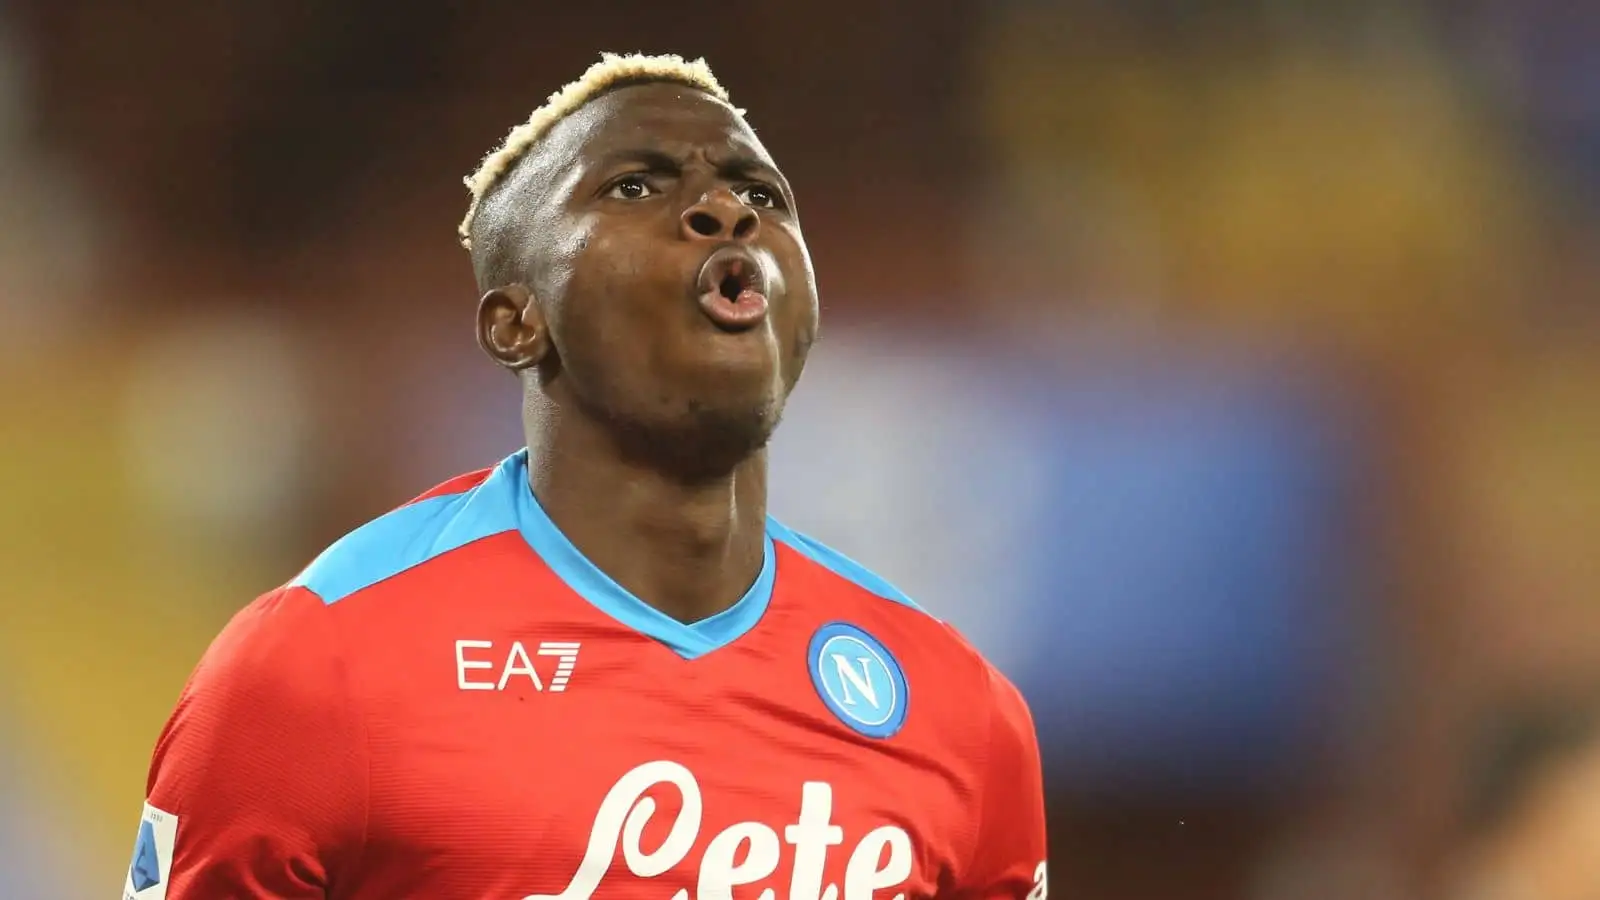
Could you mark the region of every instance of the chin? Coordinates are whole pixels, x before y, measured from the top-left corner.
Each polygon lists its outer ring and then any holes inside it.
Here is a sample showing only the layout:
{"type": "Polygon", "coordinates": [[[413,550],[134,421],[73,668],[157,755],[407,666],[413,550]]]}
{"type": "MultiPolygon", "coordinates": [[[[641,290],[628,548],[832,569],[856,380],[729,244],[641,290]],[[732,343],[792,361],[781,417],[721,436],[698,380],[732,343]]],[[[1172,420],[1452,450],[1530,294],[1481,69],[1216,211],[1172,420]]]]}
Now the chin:
{"type": "Polygon", "coordinates": [[[769,328],[758,328],[750,331],[733,333],[717,331],[710,335],[709,341],[695,348],[691,356],[685,358],[684,362],[705,372],[709,377],[720,379],[736,378],[756,380],[770,378],[780,365],[778,342],[769,328]]]}
{"type": "Polygon", "coordinates": [[[780,405],[784,393],[780,359],[771,341],[734,340],[725,343],[715,351],[684,367],[682,378],[676,379],[681,394],[676,405],[679,412],[691,416],[705,411],[718,417],[734,420],[764,415],[765,411],[780,405]]]}
{"type": "Polygon", "coordinates": [[[677,435],[681,444],[711,456],[741,459],[766,446],[776,428],[781,412],[781,401],[775,396],[765,395],[742,402],[724,395],[689,403],[682,418],[672,429],[677,435]]]}
{"type": "Polygon", "coordinates": [[[781,417],[782,398],[769,392],[742,402],[725,394],[683,399],[649,415],[629,415],[616,410],[608,418],[627,455],[645,465],[673,473],[686,480],[712,479],[724,476],[766,447],[781,417]]]}

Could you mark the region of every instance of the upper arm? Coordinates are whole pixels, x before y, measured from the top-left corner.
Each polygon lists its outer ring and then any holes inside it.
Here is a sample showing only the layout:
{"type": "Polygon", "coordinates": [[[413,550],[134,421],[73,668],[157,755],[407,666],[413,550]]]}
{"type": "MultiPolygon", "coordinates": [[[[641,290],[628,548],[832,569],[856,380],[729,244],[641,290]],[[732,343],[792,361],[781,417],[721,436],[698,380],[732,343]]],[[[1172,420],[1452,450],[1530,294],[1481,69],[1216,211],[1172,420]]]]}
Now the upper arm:
{"type": "Polygon", "coordinates": [[[975,846],[960,885],[960,896],[973,900],[1045,900],[1048,890],[1046,827],[1041,758],[1032,718],[1020,693],[1000,673],[990,670],[990,731],[981,790],[980,821],[975,846]]]}
{"type": "Polygon", "coordinates": [[[367,798],[365,737],[349,699],[342,659],[332,629],[330,610],[305,590],[289,588],[265,596],[236,616],[207,651],[188,682],[156,746],[148,780],[146,816],[127,886],[139,900],[191,900],[223,896],[243,898],[324,898],[337,870],[351,862],[363,839],[367,798]]]}

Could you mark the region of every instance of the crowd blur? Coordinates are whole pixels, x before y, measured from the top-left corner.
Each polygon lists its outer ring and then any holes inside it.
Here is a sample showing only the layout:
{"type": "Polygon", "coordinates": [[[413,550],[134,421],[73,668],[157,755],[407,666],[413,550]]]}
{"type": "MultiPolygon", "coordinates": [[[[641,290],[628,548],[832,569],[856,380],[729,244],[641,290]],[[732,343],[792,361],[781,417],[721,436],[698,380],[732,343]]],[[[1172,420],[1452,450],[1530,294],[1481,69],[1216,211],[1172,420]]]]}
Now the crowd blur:
{"type": "Polygon", "coordinates": [[[1053,884],[1062,900],[1564,900],[1600,897],[1600,11],[1560,0],[1008,0],[654,4],[124,3],[96,0],[0,0],[0,738],[0,895],[21,900],[75,900],[114,891],[129,861],[151,745],[190,667],[225,618],[350,528],[455,473],[495,463],[520,442],[515,383],[482,358],[470,335],[474,284],[452,232],[466,201],[460,179],[512,124],[606,49],[706,55],[793,181],[824,294],[824,335],[774,448],[774,513],[862,560],[968,634],[1025,690],[1041,731],[1050,797],[1053,884]]]}

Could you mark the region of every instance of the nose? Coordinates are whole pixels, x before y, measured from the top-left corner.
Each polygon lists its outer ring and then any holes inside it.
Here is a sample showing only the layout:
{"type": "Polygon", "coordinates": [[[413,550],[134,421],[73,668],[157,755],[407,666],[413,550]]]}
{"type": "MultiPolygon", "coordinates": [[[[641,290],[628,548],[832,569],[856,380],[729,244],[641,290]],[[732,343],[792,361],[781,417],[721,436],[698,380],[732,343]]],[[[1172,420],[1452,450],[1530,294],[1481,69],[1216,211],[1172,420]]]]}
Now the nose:
{"type": "Polygon", "coordinates": [[[753,240],[759,232],[759,218],[756,212],[738,199],[731,190],[720,188],[706,193],[694,204],[684,211],[680,218],[681,233],[688,240],[740,241],[745,242],[753,240]]]}

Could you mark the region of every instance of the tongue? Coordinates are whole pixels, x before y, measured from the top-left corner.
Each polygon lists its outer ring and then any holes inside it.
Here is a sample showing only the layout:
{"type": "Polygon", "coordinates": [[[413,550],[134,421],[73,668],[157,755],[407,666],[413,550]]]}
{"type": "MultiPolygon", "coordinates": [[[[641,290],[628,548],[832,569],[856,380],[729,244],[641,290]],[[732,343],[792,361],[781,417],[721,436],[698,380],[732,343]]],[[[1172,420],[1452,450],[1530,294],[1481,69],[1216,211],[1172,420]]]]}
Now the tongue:
{"type": "Polygon", "coordinates": [[[753,326],[761,321],[767,313],[768,301],[764,295],[754,290],[742,289],[731,299],[718,290],[708,291],[700,297],[701,310],[718,326],[732,330],[742,330],[753,326]]]}

